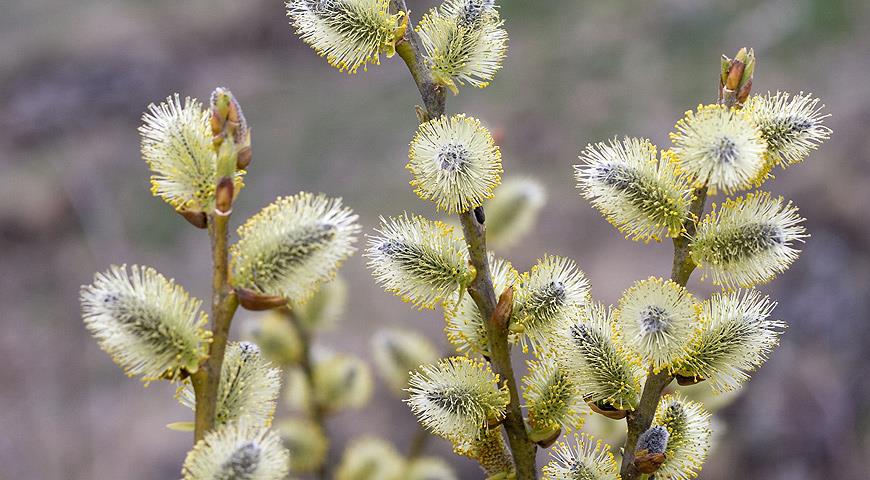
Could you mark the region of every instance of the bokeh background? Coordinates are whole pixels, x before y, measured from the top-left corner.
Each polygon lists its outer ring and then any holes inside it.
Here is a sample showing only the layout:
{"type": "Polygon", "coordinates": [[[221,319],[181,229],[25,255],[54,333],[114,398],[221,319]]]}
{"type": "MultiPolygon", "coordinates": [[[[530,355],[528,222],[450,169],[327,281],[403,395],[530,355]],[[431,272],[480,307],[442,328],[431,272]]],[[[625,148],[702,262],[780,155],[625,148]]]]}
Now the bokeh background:
{"type": "MultiPolygon", "coordinates": [[[[0,479],[177,479],[190,435],[166,430],[165,424],[191,416],[173,400],[174,386],[155,383],[145,391],[137,380],[126,378],[89,337],[79,320],[78,287],[111,263],[145,263],[178,280],[201,299],[207,297],[209,260],[206,234],[192,228],[149,192],[147,167],[140,158],[137,125],[147,104],[175,92],[205,99],[214,86],[227,85],[239,98],[253,130],[254,162],[234,214],[237,223],[278,196],[305,189],[340,196],[357,211],[367,232],[377,224],[377,216],[409,210],[433,215],[432,205],[414,197],[404,165],[419,95],[398,58],[351,77],[336,72],[291,33],[279,0],[107,1],[13,0],[4,2],[0,22],[0,479]]],[[[812,235],[796,265],[764,290],[780,301],[775,315],[790,322],[781,346],[735,402],[718,413],[720,441],[700,476],[705,479],[866,479],[870,384],[865,378],[870,351],[870,73],[870,3],[863,0],[654,0],[647,1],[501,0],[511,41],[508,59],[493,85],[485,90],[467,89],[447,100],[449,112],[469,112],[501,131],[506,177],[532,174],[548,186],[548,202],[537,229],[506,255],[524,271],[545,251],[573,257],[590,276],[594,296],[611,304],[633,280],[670,272],[671,245],[626,242],[575,191],[570,168],[584,144],[624,134],[645,136],[666,145],[668,131],[685,110],[714,100],[719,56],[749,44],[759,55],[754,91],[812,91],[826,102],[834,135],[807,163],[779,173],[765,188],[796,200],[812,235]]],[[[439,314],[413,311],[375,285],[358,254],[342,270],[350,286],[350,308],[342,327],[325,336],[322,343],[369,358],[369,336],[377,327],[400,326],[422,330],[446,350],[439,314]]],[[[407,408],[380,386],[368,408],[331,419],[337,453],[348,440],[365,433],[385,436],[403,449],[417,428],[407,408]]],[[[451,455],[447,443],[433,440],[428,451],[446,455],[464,478],[480,478],[474,463],[451,455]]],[[[417,17],[433,2],[408,0],[417,17]]],[[[703,294],[712,287],[694,280],[691,285],[703,294]]]]}

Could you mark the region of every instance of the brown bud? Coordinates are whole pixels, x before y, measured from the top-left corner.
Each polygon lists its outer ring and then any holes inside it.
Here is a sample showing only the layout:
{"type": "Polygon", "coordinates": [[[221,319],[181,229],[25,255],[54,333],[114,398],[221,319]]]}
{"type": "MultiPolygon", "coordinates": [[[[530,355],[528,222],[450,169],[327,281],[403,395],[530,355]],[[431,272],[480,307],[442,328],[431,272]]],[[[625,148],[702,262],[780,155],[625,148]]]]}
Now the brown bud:
{"type": "Polygon", "coordinates": [[[236,144],[242,144],[248,132],[248,128],[244,115],[238,102],[230,90],[222,87],[218,87],[213,91],[210,101],[211,114],[210,123],[213,135],[217,144],[224,137],[231,137],[236,144]]]}
{"type": "Polygon", "coordinates": [[[234,185],[231,178],[225,176],[220,179],[217,186],[215,196],[215,207],[217,215],[228,215],[231,213],[234,194],[234,185]]]}
{"type": "Polygon", "coordinates": [[[726,79],[727,78],[731,63],[731,59],[723,54],[720,60],[720,65],[719,86],[720,90],[724,88],[726,79]]]}
{"type": "Polygon", "coordinates": [[[743,85],[737,93],[737,101],[741,104],[745,102],[748,98],[751,92],[752,86],[752,78],[749,78],[743,85]]]}
{"type": "Polygon", "coordinates": [[[231,106],[232,98],[231,93],[226,89],[222,87],[218,87],[211,93],[210,104],[211,116],[210,121],[213,135],[216,137],[224,133],[225,128],[231,106]]]}
{"type": "Polygon", "coordinates": [[[728,74],[726,78],[725,84],[725,88],[732,91],[738,88],[745,68],[745,64],[738,60],[733,60],[731,63],[728,74]]]}
{"type": "Polygon", "coordinates": [[[635,452],[635,457],[634,464],[641,473],[647,474],[651,474],[655,472],[659,469],[666,459],[666,455],[663,453],[652,453],[645,449],[635,452]]]}
{"type": "Polygon", "coordinates": [[[227,93],[230,99],[230,103],[228,112],[227,117],[228,122],[232,122],[233,126],[242,126],[245,120],[240,107],[236,98],[227,89],[227,93]]]}
{"type": "Polygon", "coordinates": [[[245,170],[250,165],[252,158],[252,150],[250,146],[246,146],[239,149],[237,156],[237,170],[245,170]]]}
{"type": "Polygon", "coordinates": [[[674,376],[679,386],[688,386],[696,384],[704,381],[705,379],[697,377],[692,377],[677,375],[674,376]]]}
{"type": "Polygon", "coordinates": [[[593,411],[600,414],[612,419],[616,420],[620,420],[626,417],[628,412],[625,410],[620,410],[608,404],[598,401],[600,402],[589,402],[588,404],[593,411]]]}
{"type": "Polygon", "coordinates": [[[240,288],[236,288],[235,292],[238,298],[240,305],[247,310],[254,311],[263,311],[286,306],[288,302],[286,298],[275,295],[263,295],[248,289],[240,288]]]}
{"type": "Polygon", "coordinates": [[[207,219],[208,217],[206,213],[201,211],[183,210],[179,210],[176,212],[180,215],[192,225],[198,228],[203,229],[207,228],[207,219]]]}
{"type": "Polygon", "coordinates": [[[507,286],[499,297],[498,302],[492,315],[491,322],[494,325],[500,330],[506,330],[507,326],[512,313],[513,305],[513,286],[507,286]]]}
{"type": "Polygon", "coordinates": [[[747,99],[751,90],[752,79],[756,65],[756,57],[753,49],[748,49],[744,47],[739,50],[733,59],[723,55],[721,62],[720,82],[718,99],[720,103],[730,107],[739,108],[747,99]]]}
{"type": "Polygon", "coordinates": [[[222,134],[225,122],[225,119],[221,117],[220,113],[214,110],[212,110],[210,118],[210,124],[213,136],[217,139],[222,138],[222,134]]]}

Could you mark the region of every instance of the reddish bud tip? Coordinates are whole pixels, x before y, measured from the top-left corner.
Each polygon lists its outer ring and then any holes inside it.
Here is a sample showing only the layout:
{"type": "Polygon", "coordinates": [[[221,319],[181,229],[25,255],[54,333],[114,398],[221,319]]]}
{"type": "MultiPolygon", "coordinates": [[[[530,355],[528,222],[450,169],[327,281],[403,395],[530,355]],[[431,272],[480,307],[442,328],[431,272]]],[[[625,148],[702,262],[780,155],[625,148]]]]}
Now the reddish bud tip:
{"type": "Polygon", "coordinates": [[[512,286],[507,286],[499,297],[498,302],[492,315],[491,321],[495,326],[501,330],[505,330],[512,313],[513,303],[513,297],[514,291],[512,286]]]}
{"type": "Polygon", "coordinates": [[[180,215],[192,225],[198,228],[203,229],[207,228],[207,213],[200,211],[180,210],[176,212],[180,215]]]}
{"type": "Polygon", "coordinates": [[[635,457],[634,464],[641,473],[647,474],[651,474],[655,472],[659,469],[666,459],[666,455],[663,453],[651,453],[647,450],[642,450],[635,452],[635,457]]]}
{"type": "Polygon", "coordinates": [[[746,65],[742,62],[737,60],[733,60],[731,64],[725,83],[725,87],[729,90],[735,90],[739,87],[743,74],[746,65]]]}
{"type": "Polygon", "coordinates": [[[743,85],[740,89],[737,94],[737,101],[741,104],[745,102],[748,98],[751,92],[752,86],[752,80],[750,77],[743,85]]]}
{"type": "Polygon", "coordinates": [[[675,378],[679,386],[688,386],[696,384],[704,381],[706,379],[695,377],[689,377],[685,376],[675,375],[675,378]]]}
{"type": "Polygon", "coordinates": [[[215,195],[215,203],[216,213],[223,215],[227,215],[231,212],[234,194],[234,185],[231,178],[224,176],[218,183],[215,195]]]}
{"type": "Polygon", "coordinates": [[[588,404],[593,411],[611,419],[618,420],[624,419],[627,415],[628,412],[625,410],[620,410],[610,405],[600,402],[589,402],[588,404]]]}
{"type": "Polygon", "coordinates": [[[288,302],[286,298],[279,296],[262,295],[249,289],[237,288],[235,292],[238,298],[240,305],[247,310],[254,311],[263,311],[282,307],[286,306],[288,302]]]}
{"type": "Polygon", "coordinates": [[[247,146],[240,149],[237,154],[237,169],[241,170],[245,170],[250,164],[252,160],[252,150],[250,146],[247,146]]]}

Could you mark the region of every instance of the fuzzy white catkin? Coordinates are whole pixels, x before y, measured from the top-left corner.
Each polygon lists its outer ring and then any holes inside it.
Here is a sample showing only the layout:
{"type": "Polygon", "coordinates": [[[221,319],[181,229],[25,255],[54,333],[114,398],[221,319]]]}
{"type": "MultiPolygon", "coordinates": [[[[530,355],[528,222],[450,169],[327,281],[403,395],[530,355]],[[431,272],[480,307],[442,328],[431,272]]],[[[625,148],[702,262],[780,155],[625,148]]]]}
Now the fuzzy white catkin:
{"type": "Polygon", "coordinates": [[[368,264],[377,283],[418,308],[433,308],[437,303],[445,301],[472,278],[473,271],[468,262],[467,248],[462,238],[449,226],[442,222],[432,221],[416,215],[405,215],[387,218],[381,217],[381,227],[376,230],[377,235],[369,236],[365,255],[368,259],[368,264]]]}
{"type": "Polygon", "coordinates": [[[670,134],[677,163],[682,170],[693,174],[696,186],[708,186],[712,194],[721,189],[727,193],[746,189],[764,179],[766,146],[759,130],[745,111],[731,109],[721,105],[698,106],[697,111],[688,111],[675,127],[675,131],[670,134]]]}
{"type": "Polygon", "coordinates": [[[710,415],[700,404],[685,400],[678,396],[670,395],[664,395],[661,400],[654,419],[654,424],[665,428],[668,433],[668,440],[665,452],[665,461],[656,473],[657,477],[679,480],[687,480],[695,477],[703,464],[711,445],[710,415]]]}
{"type": "MultiPolygon", "coordinates": [[[[274,414],[281,384],[281,370],[272,366],[261,354],[259,347],[249,342],[232,342],[227,345],[221,371],[221,378],[218,391],[215,419],[217,426],[245,418],[250,425],[270,425],[274,414]]],[[[177,395],[179,402],[193,410],[196,408],[196,398],[192,385],[188,382],[179,389],[177,395]]]]}
{"type": "Polygon", "coordinates": [[[575,435],[570,440],[561,442],[551,449],[550,455],[552,459],[543,469],[543,480],[618,480],[619,478],[616,462],[609,446],[585,434],[575,435]]]}
{"type": "Polygon", "coordinates": [[[565,431],[578,430],[582,428],[585,418],[590,412],[582,393],[566,372],[561,368],[551,355],[538,361],[528,361],[529,373],[523,377],[523,397],[527,411],[528,422],[532,432],[540,434],[557,429],[565,431]]]}
{"type": "Polygon", "coordinates": [[[379,64],[381,52],[391,56],[395,52],[396,34],[403,16],[389,13],[390,0],[288,0],[286,4],[287,14],[299,37],[329,63],[340,71],[355,74],[361,66],[365,70],[369,64],[379,64]]]}
{"type": "Polygon", "coordinates": [[[608,143],[589,144],[579,157],[581,163],[574,167],[577,186],[582,196],[589,200],[604,216],[611,223],[627,237],[642,241],[679,236],[683,230],[683,224],[688,217],[691,198],[691,188],[687,174],[679,170],[671,152],[663,150],[659,156],[656,148],[649,140],[627,137],[620,141],[612,140],[608,143]]]}
{"type": "Polygon", "coordinates": [[[679,362],[675,370],[681,376],[709,380],[714,390],[719,392],[735,390],[749,378],[749,373],[763,364],[776,345],[786,323],[768,318],[776,303],[754,290],[739,290],[725,293],[715,293],[701,308],[702,329],[699,336],[692,342],[689,355],[679,362]]]}
{"type": "Polygon", "coordinates": [[[450,214],[465,212],[482,205],[483,201],[492,197],[493,191],[500,183],[502,170],[501,154],[490,133],[477,119],[460,114],[451,117],[441,116],[420,125],[409,147],[409,161],[406,167],[413,175],[411,184],[422,199],[434,201],[439,210],[443,210],[450,214]]]}
{"type": "Polygon", "coordinates": [[[451,89],[454,93],[458,93],[457,85],[469,84],[479,88],[487,87],[501,67],[507,51],[508,36],[503,27],[504,22],[500,17],[497,6],[493,0],[446,0],[440,7],[431,10],[420,19],[417,29],[425,54],[425,58],[430,67],[435,81],[451,89]]]}
{"type": "Polygon", "coordinates": [[[96,274],[93,283],[82,287],[80,293],[83,320],[87,329],[96,339],[99,344],[129,376],[139,376],[146,382],[162,378],[173,380],[181,380],[183,372],[192,373],[197,371],[201,362],[206,358],[211,335],[204,327],[207,321],[206,314],[200,311],[201,301],[190,297],[182,287],[149,267],[120,265],[111,267],[108,271],[96,274]]]}
{"type": "Polygon", "coordinates": [[[796,95],[791,95],[786,92],[777,92],[773,94],[769,92],[765,95],[755,95],[747,101],[745,108],[760,131],[767,146],[766,154],[769,166],[778,165],[784,168],[804,160],[809,154],[830,137],[831,131],[823,122],[829,115],[821,113],[824,107],[817,98],[802,92],[796,95]]]}
{"type": "Polygon", "coordinates": [[[690,245],[691,257],[704,273],[712,277],[714,283],[728,287],[749,287],[767,282],[786,270],[798,258],[800,251],[795,247],[808,236],[796,206],[780,197],[773,198],[768,192],[754,192],[735,199],[728,198],[719,206],[714,205],[710,213],[698,224],[697,231],[690,245]]]}
{"type": "Polygon", "coordinates": [[[186,456],[182,472],[184,480],[244,479],[249,480],[283,480],[289,472],[289,454],[282,445],[277,434],[266,429],[266,427],[252,425],[243,420],[218,427],[205,435],[186,456]]]}
{"type": "Polygon", "coordinates": [[[406,401],[422,425],[436,435],[458,442],[474,440],[480,438],[488,422],[504,418],[508,397],[507,386],[498,387],[498,375],[491,371],[490,367],[479,360],[473,360],[466,357],[452,357],[440,361],[436,364],[422,366],[412,374],[409,384],[409,397],[406,401]]]}
{"type": "Polygon", "coordinates": [[[553,255],[544,255],[532,268],[530,272],[523,274],[516,296],[514,311],[514,321],[523,326],[525,334],[535,348],[545,343],[556,327],[568,317],[576,316],[589,300],[589,282],[573,260],[553,255]]]}
{"type": "MultiPolygon", "coordinates": [[[[141,136],[141,153],[152,172],[151,181],[153,194],[160,197],[178,210],[186,210],[210,212],[214,209],[215,191],[217,180],[217,156],[212,144],[212,134],[209,124],[209,113],[199,101],[187,97],[182,104],[179,94],[174,94],[159,105],[151,104],[142,118],[143,124],[139,129],[141,136]]],[[[237,171],[234,175],[235,191],[241,190],[244,171],[237,171]]]]}
{"type": "Polygon", "coordinates": [[[615,325],[625,346],[645,362],[650,364],[657,370],[665,368],[686,354],[688,346],[699,327],[698,314],[699,305],[691,294],[682,286],[670,280],[651,277],[638,282],[624,292],[620,300],[615,325]]]}
{"type": "Polygon", "coordinates": [[[614,336],[613,316],[611,310],[600,304],[594,303],[587,306],[577,318],[567,318],[557,329],[557,333],[551,340],[553,354],[561,368],[578,387],[589,402],[602,402],[617,409],[626,410],[634,408],[639,400],[641,389],[640,379],[642,371],[637,363],[624,349],[614,336]]]}
{"type": "Polygon", "coordinates": [[[356,222],[358,217],[338,199],[302,192],[293,196],[280,198],[256,214],[238,229],[239,241],[230,247],[233,287],[250,289],[261,295],[276,295],[298,302],[306,301],[320,283],[332,279],[337,269],[355,250],[353,246],[360,227],[356,222]]]}

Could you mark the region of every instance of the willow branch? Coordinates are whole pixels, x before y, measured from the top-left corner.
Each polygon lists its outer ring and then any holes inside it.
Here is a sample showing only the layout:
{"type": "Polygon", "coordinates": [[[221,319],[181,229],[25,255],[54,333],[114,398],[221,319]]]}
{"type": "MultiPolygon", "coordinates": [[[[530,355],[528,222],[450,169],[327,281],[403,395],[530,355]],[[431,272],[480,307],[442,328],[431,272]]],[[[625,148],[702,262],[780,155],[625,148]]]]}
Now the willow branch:
{"type": "MultiPolygon", "coordinates": [[[[491,356],[489,360],[494,371],[507,386],[510,396],[504,426],[512,454],[518,480],[532,480],[537,478],[535,461],[536,445],[529,440],[522,414],[520,399],[511,361],[508,341],[507,322],[492,322],[497,300],[491,279],[486,250],[485,227],[471,210],[459,215],[471,263],[476,270],[476,277],[468,288],[469,293],[486,322],[487,340],[491,356]]],[[[436,118],[444,114],[446,101],[444,89],[433,81],[428,67],[422,59],[419,38],[410,24],[404,38],[397,43],[396,51],[406,64],[420,92],[424,110],[421,120],[436,118]]],[[[396,11],[403,11],[407,16],[407,9],[404,0],[392,0],[391,4],[396,11]]]]}
{"type": "MultiPolygon", "coordinates": [[[[666,369],[657,373],[650,368],[638,408],[626,416],[628,431],[623,453],[623,459],[620,472],[622,480],[633,480],[641,477],[641,473],[634,464],[635,452],[639,436],[650,427],[661,397],[662,392],[673,379],[673,375],[666,369]]],[[[697,225],[703,213],[709,188],[705,185],[694,189],[689,218],[683,223],[684,233],[673,239],[674,247],[674,256],[671,279],[685,288],[696,265],[690,255],[689,247],[690,239],[695,235],[697,225]]],[[[750,93],[752,82],[752,72],[745,76],[745,60],[750,62],[749,69],[754,69],[754,55],[750,49],[747,57],[746,49],[742,49],[734,59],[723,59],[729,63],[723,67],[719,90],[718,103],[728,108],[740,108],[741,104],[750,93]]]]}
{"type": "MultiPolygon", "coordinates": [[[[439,117],[444,114],[446,102],[445,91],[432,80],[430,69],[422,59],[420,53],[422,49],[420,45],[420,39],[409,22],[404,38],[399,40],[396,45],[396,51],[406,64],[417,86],[424,104],[425,111],[427,118],[421,120],[426,120],[439,117]]],[[[392,9],[410,15],[404,0],[391,0],[392,9]]]]}
{"type": "MultiPolygon", "coordinates": [[[[673,375],[666,369],[657,373],[650,369],[642,393],[638,407],[626,416],[628,431],[624,449],[620,475],[623,480],[633,480],[641,477],[641,473],[634,464],[635,452],[639,436],[651,426],[653,419],[664,389],[673,381],[673,375]]],[[[671,279],[680,285],[685,287],[696,266],[689,254],[689,240],[695,233],[696,223],[702,214],[707,196],[707,186],[698,188],[694,192],[694,197],[690,207],[691,215],[684,224],[685,234],[673,239],[674,249],[674,256],[671,279]]]]}
{"type": "Polygon", "coordinates": [[[522,413],[520,400],[510,356],[510,349],[508,341],[508,318],[496,311],[496,297],[491,280],[491,276],[487,259],[485,237],[485,226],[478,221],[474,213],[470,211],[461,214],[460,219],[468,248],[471,263],[476,269],[476,276],[467,290],[481,313],[482,318],[489,319],[485,324],[490,355],[489,359],[494,371],[507,386],[510,397],[504,424],[517,473],[517,479],[535,479],[537,474],[535,462],[536,448],[535,444],[529,440],[522,413]]]}
{"type": "Polygon", "coordinates": [[[209,231],[213,261],[211,316],[212,340],[209,351],[209,357],[191,379],[195,394],[195,418],[194,441],[200,441],[209,430],[214,429],[221,370],[232,319],[238,306],[238,299],[229,286],[228,277],[228,215],[212,215],[209,220],[209,231]]]}

